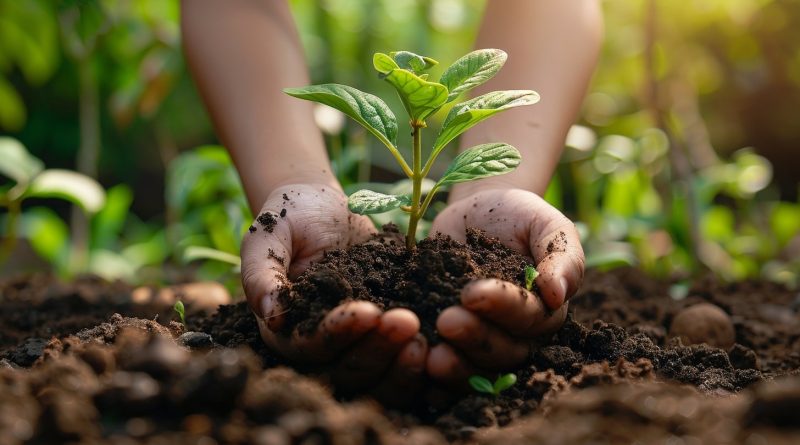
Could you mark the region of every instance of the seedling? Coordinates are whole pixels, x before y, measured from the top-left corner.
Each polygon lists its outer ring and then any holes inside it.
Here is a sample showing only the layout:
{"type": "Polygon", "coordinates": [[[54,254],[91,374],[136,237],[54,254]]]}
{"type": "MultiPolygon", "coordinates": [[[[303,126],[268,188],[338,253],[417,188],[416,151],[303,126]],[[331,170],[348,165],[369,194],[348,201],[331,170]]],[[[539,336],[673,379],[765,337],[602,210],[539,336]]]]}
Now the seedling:
{"type": "Polygon", "coordinates": [[[186,326],[185,317],[185,308],[183,303],[180,299],[174,304],[173,308],[174,310],[177,314],[181,323],[185,326],[186,326]]]}
{"type": "Polygon", "coordinates": [[[517,380],[517,376],[513,372],[497,377],[493,385],[488,379],[478,375],[471,376],[468,380],[471,387],[478,392],[490,394],[497,397],[502,392],[514,385],[517,380]]]}
{"type": "Polygon", "coordinates": [[[536,278],[537,278],[539,274],[537,270],[531,265],[527,265],[524,270],[525,276],[525,285],[526,289],[530,291],[536,278]]]}
{"type": "Polygon", "coordinates": [[[498,49],[485,49],[472,52],[460,58],[445,70],[438,82],[429,81],[426,71],[439,63],[435,60],[406,51],[374,54],[373,65],[380,77],[395,88],[409,117],[413,142],[411,164],[407,162],[397,147],[398,124],[394,114],[384,101],[377,97],[346,85],[326,84],[284,89],[287,94],[298,98],[322,103],[337,109],[353,119],[375,136],[388,148],[404,173],[412,181],[412,194],[390,195],[362,189],[349,196],[348,206],[351,211],[360,214],[376,214],[399,208],[410,215],[405,242],[409,250],[414,248],[417,225],[437,192],[454,184],[508,173],[520,164],[520,154],[514,147],[503,143],[486,143],[467,149],[456,157],[445,172],[423,199],[422,183],[429,173],[437,157],[451,141],[476,124],[504,110],[538,102],[540,96],[532,90],[495,91],[453,105],[448,113],[424,163],[422,152],[422,130],[427,127],[426,119],[464,93],[492,78],[501,69],[507,58],[506,52],[498,49]]]}

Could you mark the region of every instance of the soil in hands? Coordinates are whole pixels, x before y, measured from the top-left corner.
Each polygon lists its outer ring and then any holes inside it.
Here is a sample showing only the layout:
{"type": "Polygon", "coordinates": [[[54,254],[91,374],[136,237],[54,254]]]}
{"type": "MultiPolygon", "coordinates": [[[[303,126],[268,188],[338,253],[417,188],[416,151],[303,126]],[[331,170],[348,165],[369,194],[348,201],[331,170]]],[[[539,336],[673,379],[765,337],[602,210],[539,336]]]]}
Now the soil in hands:
{"type": "MultiPolygon", "coordinates": [[[[289,287],[284,288],[279,297],[282,307],[287,308],[283,330],[287,333],[296,328],[301,334],[311,334],[329,310],[344,302],[355,300],[367,300],[386,310],[399,307],[409,308],[419,316],[421,323],[421,332],[430,339],[436,340],[435,323],[440,312],[447,307],[459,304],[460,292],[467,283],[477,278],[495,278],[524,286],[524,270],[531,260],[508,248],[495,239],[488,237],[478,230],[468,229],[465,244],[443,236],[437,236],[420,241],[413,253],[407,250],[402,236],[394,225],[384,227],[384,232],[367,242],[344,250],[334,250],[327,252],[322,260],[314,264],[289,287]]],[[[521,298],[537,298],[521,290],[521,298]]]]}

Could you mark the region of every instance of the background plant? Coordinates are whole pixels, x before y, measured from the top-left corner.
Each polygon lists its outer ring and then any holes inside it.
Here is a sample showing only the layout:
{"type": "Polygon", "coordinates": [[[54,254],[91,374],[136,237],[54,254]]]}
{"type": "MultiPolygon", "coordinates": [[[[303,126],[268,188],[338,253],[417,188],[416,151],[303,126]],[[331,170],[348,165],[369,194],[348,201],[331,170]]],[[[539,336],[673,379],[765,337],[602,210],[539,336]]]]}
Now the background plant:
{"type": "MultiPolygon", "coordinates": [[[[800,2],[778,0],[690,0],[682,3],[647,0],[604,0],[606,37],[599,66],[547,198],[580,225],[590,264],[608,267],[633,263],[656,275],[684,279],[708,269],[728,280],[759,276],[795,285],[800,274],[800,206],[797,200],[800,80],[800,2]]],[[[103,269],[104,276],[149,281],[230,276],[231,266],[213,260],[185,268],[186,249],[194,239],[199,245],[236,255],[239,231],[231,228],[232,238],[194,236],[208,229],[203,217],[167,218],[166,173],[179,154],[216,142],[200,101],[193,89],[180,50],[179,3],[156,0],[0,0],[0,134],[14,137],[50,168],[76,170],[82,136],[80,102],[90,103],[92,88],[79,88],[80,68],[94,73],[98,150],[96,179],[107,191],[105,208],[89,218],[88,257],[85,269],[103,269]],[[66,52],[71,36],[94,41],[82,62],[66,52]]],[[[383,47],[405,47],[424,54],[437,54],[445,67],[471,48],[485,0],[291,0],[314,83],[347,83],[365,91],[378,91],[384,84],[364,62],[383,47]]],[[[412,189],[390,154],[360,126],[347,124],[335,111],[318,106],[314,114],[326,137],[337,176],[349,192],[365,187],[386,194],[410,194],[412,189]]],[[[62,200],[31,198],[22,203],[22,240],[52,238],[58,248],[33,249],[56,270],[66,273],[68,256],[53,253],[68,251],[74,240],[69,206],[62,200]]],[[[438,177],[454,154],[445,148],[430,173],[438,177]]],[[[370,216],[377,222],[400,221],[401,209],[370,216]]],[[[222,211],[218,225],[240,228],[234,212],[222,211]]],[[[19,252],[2,266],[8,271],[27,263],[19,252]]],[[[426,120],[435,133],[447,113],[437,113],[426,120]]],[[[434,201],[416,236],[424,236],[427,221],[441,204],[434,201]]],[[[398,147],[412,146],[410,133],[398,132],[398,147]]],[[[213,187],[202,181],[207,196],[227,188],[225,181],[213,187]]],[[[389,96],[386,105],[396,110],[403,105],[399,98],[389,96]]],[[[221,202],[210,198],[192,204],[201,207],[221,202]]],[[[428,71],[435,79],[444,68],[439,64],[428,71]]],[[[181,186],[190,189],[198,185],[185,180],[181,186]]]]}

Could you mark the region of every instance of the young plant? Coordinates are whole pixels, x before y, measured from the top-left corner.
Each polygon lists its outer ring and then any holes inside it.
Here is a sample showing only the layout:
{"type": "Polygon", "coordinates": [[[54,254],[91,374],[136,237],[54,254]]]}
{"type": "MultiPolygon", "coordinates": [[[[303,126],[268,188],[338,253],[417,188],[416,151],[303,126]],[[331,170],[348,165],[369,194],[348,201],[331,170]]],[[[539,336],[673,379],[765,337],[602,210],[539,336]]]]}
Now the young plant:
{"type": "Polygon", "coordinates": [[[23,215],[22,202],[30,198],[57,198],[69,201],[81,207],[87,215],[94,215],[103,209],[106,199],[106,192],[98,182],[85,175],[72,171],[60,169],[45,169],[44,163],[28,151],[22,143],[12,137],[0,137],[0,175],[10,178],[14,184],[0,184],[0,208],[6,208],[5,223],[2,245],[0,245],[0,264],[8,260],[13,251],[19,235],[20,219],[23,215]]]}
{"type": "Polygon", "coordinates": [[[186,326],[185,315],[185,308],[183,302],[179,300],[174,304],[173,309],[176,313],[178,316],[180,321],[184,326],[185,327],[186,326]]]}
{"type": "Polygon", "coordinates": [[[537,278],[539,274],[537,270],[531,265],[527,265],[524,270],[525,276],[525,285],[526,289],[530,291],[536,278],[537,278]]]}
{"type": "Polygon", "coordinates": [[[497,397],[502,392],[514,385],[517,380],[517,376],[512,373],[508,373],[497,378],[493,384],[487,379],[478,375],[474,375],[469,378],[468,381],[471,387],[478,392],[490,394],[497,397]]]}
{"type": "Polygon", "coordinates": [[[459,96],[493,77],[505,63],[507,56],[504,51],[497,49],[484,49],[472,52],[460,58],[445,70],[438,82],[429,81],[426,71],[438,63],[433,59],[405,51],[374,54],[373,64],[380,77],[395,88],[408,115],[413,139],[411,163],[407,162],[397,147],[398,124],[394,114],[380,98],[345,85],[326,84],[284,89],[287,94],[298,98],[322,103],[337,109],[356,121],[376,137],[388,148],[404,173],[412,181],[412,193],[404,195],[383,194],[363,189],[350,195],[348,204],[351,211],[361,214],[376,214],[399,208],[410,215],[406,240],[408,249],[414,249],[417,225],[437,192],[454,184],[507,173],[519,166],[520,154],[514,147],[503,143],[486,143],[467,149],[454,159],[444,174],[426,195],[422,197],[422,184],[438,156],[448,143],[476,124],[504,110],[538,102],[540,95],[530,90],[495,91],[453,105],[446,117],[424,163],[422,149],[422,130],[427,127],[426,119],[445,105],[456,100],[459,96]]]}

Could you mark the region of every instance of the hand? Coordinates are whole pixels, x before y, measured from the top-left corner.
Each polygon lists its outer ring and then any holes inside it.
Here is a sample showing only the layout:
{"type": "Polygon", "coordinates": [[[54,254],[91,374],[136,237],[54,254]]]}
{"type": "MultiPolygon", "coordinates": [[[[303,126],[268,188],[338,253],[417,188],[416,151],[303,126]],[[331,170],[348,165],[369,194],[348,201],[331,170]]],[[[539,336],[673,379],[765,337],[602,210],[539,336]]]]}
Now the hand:
{"type": "Polygon", "coordinates": [[[347,198],[338,188],[320,184],[294,184],[277,188],[269,196],[260,214],[269,213],[274,222],[264,226],[257,219],[253,224],[256,230],[246,233],[241,249],[243,286],[252,310],[256,313],[262,337],[270,347],[291,361],[321,366],[339,389],[362,390],[371,388],[378,396],[393,397],[413,392],[406,389],[420,382],[428,345],[419,333],[419,320],[413,312],[405,309],[394,309],[384,312],[372,303],[361,301],[349,302],[331,310],[319,325],[316,333],[309,336],[279,334],[287,308],[281,307],[277,299],[280,288],[298,276],[329,249],[344,248],[367,240],[376,231],[369,218],[350,213],[347,207],[347,198]]]}
{"type": "Polygon", "coordinates": [[[584,256],[579,237],[573,223],[536,194],[518,189],[490,189],[477,192],[450,204],[433,222],[432,233],[442,233],[464,242],[467,227],[479,228],[515,250],[534,259],[539,275],[536,280],[541,298],[512,283],[490,279],[473,281],[462,290],[460,306],[453,306],[444,310],[437,320],[437,330],[445,342],[431,348],[426,365],[428,373],[435,378],[461,386],[471,374],[511,368],[523,362],[529,356],[530,340],[536,336],[554,331],[560,327],[566,317],[567,299],[577,291],[583,278],[584,256]]]}

